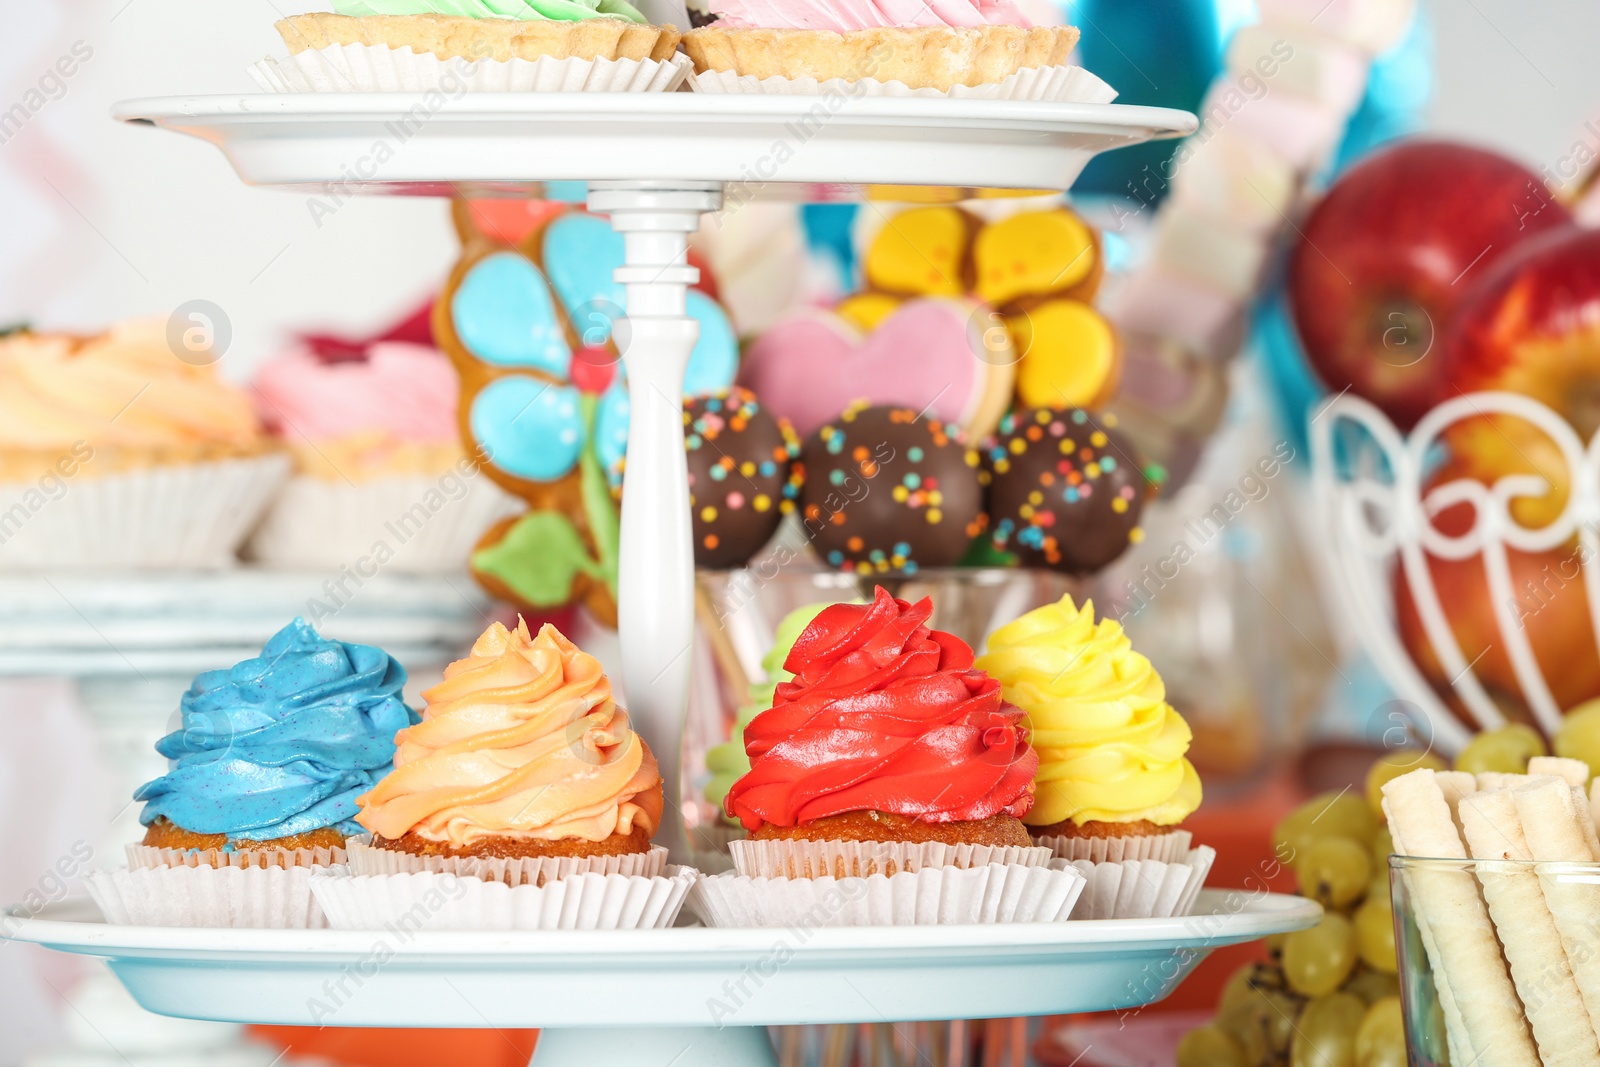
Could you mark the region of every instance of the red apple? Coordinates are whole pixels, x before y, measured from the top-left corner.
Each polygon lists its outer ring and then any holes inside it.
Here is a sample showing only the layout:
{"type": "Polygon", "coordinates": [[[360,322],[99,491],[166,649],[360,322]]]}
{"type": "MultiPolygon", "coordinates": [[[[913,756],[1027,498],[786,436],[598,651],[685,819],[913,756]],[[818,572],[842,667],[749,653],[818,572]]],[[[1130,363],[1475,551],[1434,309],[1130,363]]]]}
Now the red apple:
{"type": "Polygon", "coordinates": [[[1288,278],[1291,311],[1309,361],[1325,385],[1335,392],[1347,389],[1379,406],[1403,429],[1408,429],[1431,407],[1454,394],[1444,361],[1433,348],[1473,282],[1524,240],[1570,222],[1569,212],[1552,198],[1539,177],[1516,162],[1489,151],[1449,142],[1414,140],[1381,149],[1348,170],[1312,210],[1290,255],[1288,278]]]}
{"type": "MultiPolygon", "coordinates": [[[[1509,552],[1509,562],[1517,613],[1558,706],[1564,711],[1600,693],[1600,661],[1580,570],[1581,559],[1574,548],[1560,548],[1540,553],[1509,552]]],[[[1445,615],[1464,656],[1492,699],[1511,720],[1533,724],[1532,714],[1518,684],[1491,603],[1481,557],[1457,561],[1428,557],[1429,568],[1445,615]]],[[[1393,586],[1396,606],[1396,624],[1401,641],[1429,684],[1465,723],[1473,723],[1451,687],[1451,674],[1441,665],[1423,628],[1402,569],[1396,568],[1393,586]]],[[[1457,525],[1446,520],[1440,527],[1446,530],[1457,525]]]]}
{"type": "MultiPolygon", "coordinates": [[[[1444,364],[1453,384],[1464,392],[1504,390],[1536,398],[1562,416],[1585,442],[1600,429],[1600,233],[1570,227],[1541,235],[1519,246],[1474,284],[1442,340],[1444,364]]],[[[1448,440],[1460,471],[1489,484],[1511,473],[1538,473],[1551,485],[1547,495],[1519,499],[1512,514],[1526,526],[1541,526],[1555,518],[1566,505],[1569,471],[1553,439],[1524,420],[1504,414],[1470,420],[1453,427],[1448,440]]]]}

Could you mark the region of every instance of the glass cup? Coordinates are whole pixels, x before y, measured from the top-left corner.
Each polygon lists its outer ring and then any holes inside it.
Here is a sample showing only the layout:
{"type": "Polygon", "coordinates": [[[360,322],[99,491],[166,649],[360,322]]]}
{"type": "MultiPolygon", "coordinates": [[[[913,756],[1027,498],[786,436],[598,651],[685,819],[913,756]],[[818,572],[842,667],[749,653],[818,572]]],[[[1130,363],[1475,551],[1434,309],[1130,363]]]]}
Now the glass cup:
{"type": "Polygon", "coordinates": [[[1411,1067],[1465,1067],[1482,1062],[1565,1063],[1576,1045],[1587,1045],[1590,1058],[1600,1057],[1600,1044],[1585,993],[1600,1015],[1600,864],[1494,860],[1436,859],[1390,856],[1390,880],[1406,1041],[1411,1067]],[[1490,1048],[1516,1053],[1511,1059],[1484,1058],[1490,1048]]]}

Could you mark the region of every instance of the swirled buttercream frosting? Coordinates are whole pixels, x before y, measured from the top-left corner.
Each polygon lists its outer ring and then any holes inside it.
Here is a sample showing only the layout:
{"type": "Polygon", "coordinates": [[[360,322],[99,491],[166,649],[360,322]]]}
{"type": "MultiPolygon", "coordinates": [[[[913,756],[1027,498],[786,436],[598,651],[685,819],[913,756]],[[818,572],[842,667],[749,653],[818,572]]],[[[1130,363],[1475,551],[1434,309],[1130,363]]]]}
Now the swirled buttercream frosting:
{"type": "Polygon", "coordinates": [[[441,683],[422,694],[427,704],[420,723],[400,732],[394,771],[361,800],[360,824],[391,841],[408,834],[457,847],[470,847],[487,838],[602,841],[614,834],[628,835],[639,825],[653,834],[662,814],[661,780],[655,759],[614,700],[611,685],[598,660],[581,651],[552,626],[544,625],[534,637],[521,619],[514,630],[495,622],[476,642],[468,657],[450,664],[441,683]]]}
{"type": "Polygon", "coordinates": [[[1201,798],[1200,779],[1185,754],[1193,738],[1189,726],[1166,700],[1164,683],[1147,658],[1133,650],[1129,639],[1116,619],[1095,620],[1092,602],[1076,608],[1068,597],[1030,612],[990,635],[987,652],[976,663],[1001,683],[1006,697],[1027,713],[1030,735],[1040,759],[1035,806],[1025,821],[1031,824],[1149,821],[1158,825],[1176,825],[1198,808],[1201,798]]]}
{"type": "Polygon", "coordinates": [[[1022,712],[1003,701],[999,684],[974,666],[972,649],[952,634],[930,629],[931,600],[908,604],[878,588],[872,605],[833,605],[822,611],[798,638],[783,666],[795,676],[776,687],[772,707],[752,720],[743,734],[752,769],[729,790],[725,808],[752,833],[768,822],[784,828],[847,812],[879,811],[933,823],[986,819],[1004,813],[1021,817],[1031,806],[1037,759],[1021,726],[1022,712]]]}
{"type": "Polygon", "coordinates": [[[140,821],[147,826],[160,817],[195,834],[225,834],[231,840],[273,841],[331,827],[347,835],[362,832],[354,820],[358,799],[391,769],[396,733],[417,719],[400,697],[407,675],[398,662],[378,648],[325,639],[299,618],[268,640],[260,655],[226,669],[201,673],[181,699],[181,727],[157,741],[157,751],[172,762],[168,774],[140,786],[133,799],[145,802],[140,821]]]}
{"type": "Polygon", "coordinates": [[[333,0],[336,14],[359,17],[431,14],[485,19],[542,20],[569,21],[606,16],[617,17],[641,24],[647,22],[642,14],[624,0],[333,0]]]}
{"type": "Polygon", "coordinates": [[[1034,24],[1013,0],[711,0],[711,9],[718,15],[717,25],[727,28],[804,29],[840,32],[891,27],[979,27],[990,25],[1029,27],[1034,24]]]}
{"type": "Polygon", "coordinates": [[[0,447],[38,450],[66,448],[81,440],[96,447],[179,448],[206,445],[252,448],[262,440],[262,430],[247,394],[218,375],[214,364],[197,365],[175,356],[161,321],[127,321],[95,337],[20,332],[0,340],[0,447]]]}

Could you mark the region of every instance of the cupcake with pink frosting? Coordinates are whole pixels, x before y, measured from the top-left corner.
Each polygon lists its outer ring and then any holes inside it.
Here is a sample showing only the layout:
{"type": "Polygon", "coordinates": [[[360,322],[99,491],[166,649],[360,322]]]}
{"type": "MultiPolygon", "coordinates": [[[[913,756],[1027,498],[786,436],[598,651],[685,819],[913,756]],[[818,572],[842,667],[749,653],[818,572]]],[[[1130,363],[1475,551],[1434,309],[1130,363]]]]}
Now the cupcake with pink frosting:
{"type": "Polygon", "coordinates": [[[260,417],[294,457],[295,471],[250,542],[248,555],[265,564],[283,567],[378,569],[419,572],[461,569],[482,531],[514,509],[514,502],[479,473],[477,461],[462,450],[456,424],[458,381],[447,359],[433,347],[401,339],[352,344],[318,338],[295,345],[261,369],[253,389],[260,417]]]}
{"type": "Polygon", "coordinates": [[[694,20],[703,23],[685,35],[681,44],[695,65],[694,89],[715,92],[814,93],[829,91],[939,94],[1029,99],[1105,99],[1109,90],[1097,79],[1068,63],[1080,35],[1076,28],[1053,24],[1059,20],[1046,6],[1018,0],[707,0],[710,12],[694,20]]]}

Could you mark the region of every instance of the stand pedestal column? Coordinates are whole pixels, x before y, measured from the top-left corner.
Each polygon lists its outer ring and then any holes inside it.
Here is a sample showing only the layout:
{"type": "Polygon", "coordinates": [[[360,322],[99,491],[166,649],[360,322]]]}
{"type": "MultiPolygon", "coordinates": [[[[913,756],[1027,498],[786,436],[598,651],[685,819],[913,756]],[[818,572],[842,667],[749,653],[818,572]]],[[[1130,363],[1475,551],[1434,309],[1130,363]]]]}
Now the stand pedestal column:
{"type": "Polygon", "coordinates": [[[687,863],[689,852],[681,806],[683,732],[694,634],[694,570],[681,404],[687,362],[698,336],[698,323],[686,313],[686,289],[698,279],[698,270],[687,263],[687,236],[698,228],[702,213],[721,209],[723,187],[718,182],[591,182],[588,204],[591,211],[607,216],[626,244],[625,263],[613,277],[626,288],[627,315],[613,330],[628,376],[630,419],[619,554],[618,609],[624,685],[630,714],[659,762],[667,804],[656,842],[670,848],[674,862],[687,863]]]}
{"type": "Polygon", "coordinates": [[[777,1067],[777,1061],[765,1027],[721,1027],[688,1027],[588,1029],[545,1029],[540,1035],[530,1067],[777,1067]]]}

